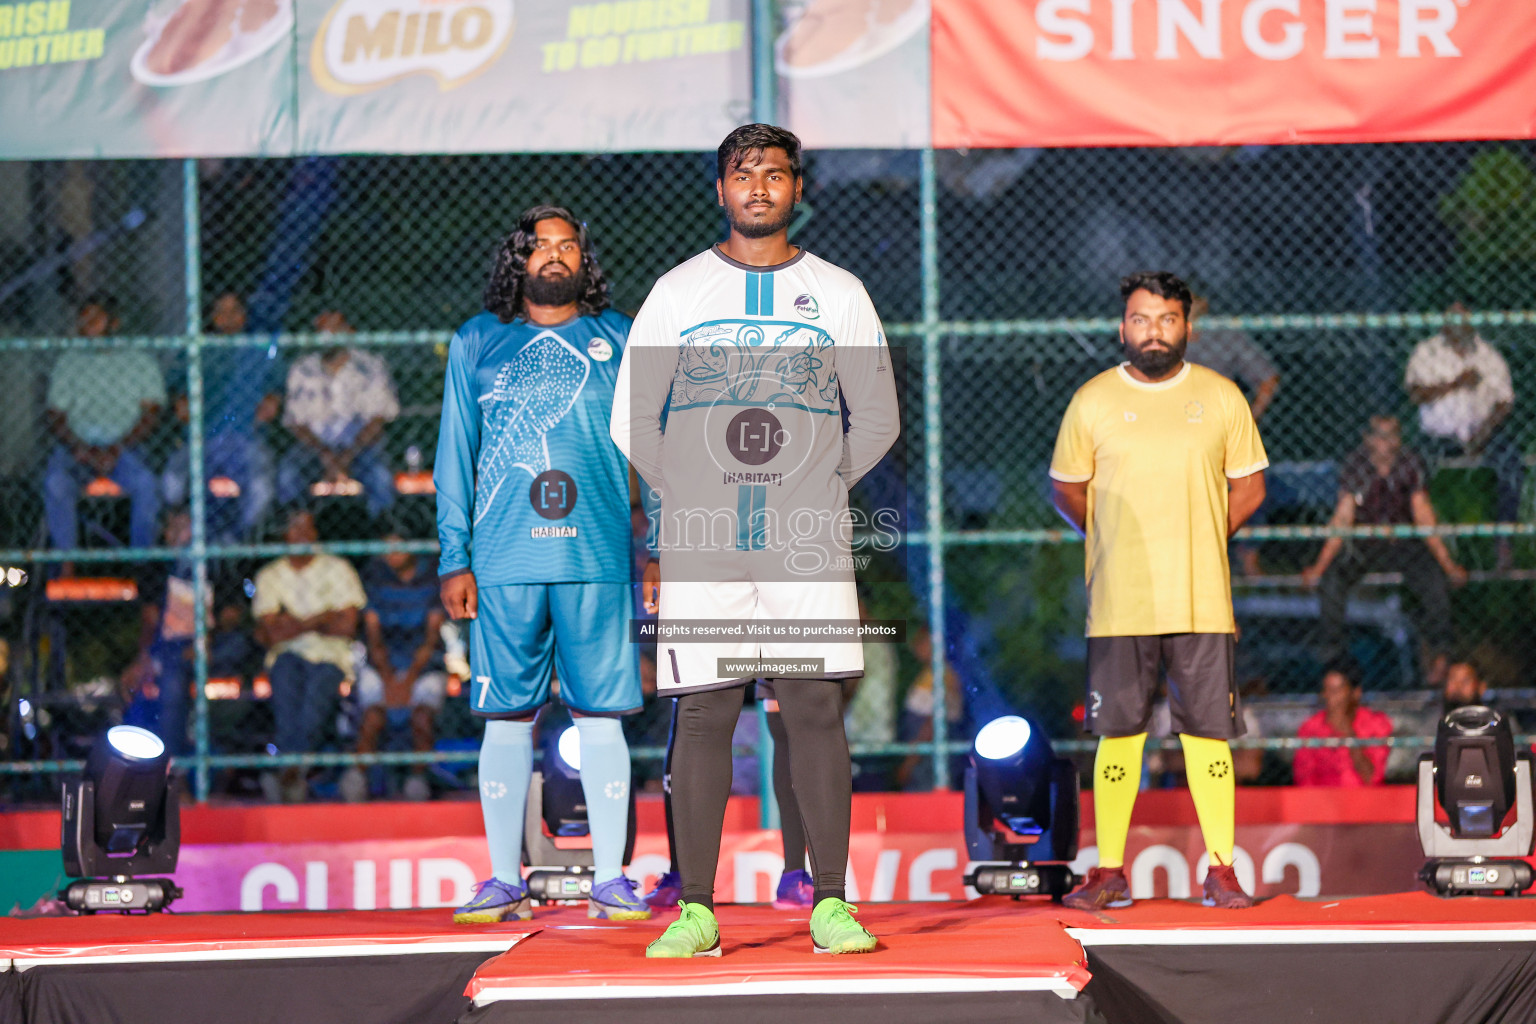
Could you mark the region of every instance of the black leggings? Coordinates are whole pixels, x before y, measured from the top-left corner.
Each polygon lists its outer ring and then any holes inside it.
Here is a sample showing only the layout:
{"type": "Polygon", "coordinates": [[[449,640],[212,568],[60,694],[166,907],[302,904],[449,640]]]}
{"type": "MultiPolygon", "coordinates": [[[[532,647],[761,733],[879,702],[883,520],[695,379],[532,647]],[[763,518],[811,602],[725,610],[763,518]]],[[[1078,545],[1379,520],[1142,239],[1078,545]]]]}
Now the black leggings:
{"type": "MultiPolygon", "coordinates": [[[[774,796],[778,807],[785,873],[806,870],[806,835],[792,785],[787,734],[779,711],[771,711],[766,714],[769,731],[774,741],[773,763],[772,767],[774,796]]],[[[671,795],[671,776],[677,729],[675,712],[669,734],[663,778],[664,810],[668,845],[669,871],[677,873],[677,846],[674,814],[671,795]]]]}
{"type": "MultiPolygon", "coordinates": [[[[775,687],[788,747],[790,776],[809,848],[817,900],[828,897],[843,898],[851,816],[851,767],[841,714],[841,686],[836,680],[776,680],[775,687]]],[[[677,865],[681,878],[683,900],[713,907],[713,893],[724,815],[731,788],[731,740],[742,705],[742,691],[734,687],[678,697],[672,759],[671,786],[677,865]]]]}
{"type": "Polygon", "coordinates": [[[778,807],[785,873],[805,870],[807,846],[806,835],[799,806],[793,789],[788,736],[779,711],[768,711],[766,717],[768,729],[774,743],[772,770],[772,781],[775,799],[778,807]]]}

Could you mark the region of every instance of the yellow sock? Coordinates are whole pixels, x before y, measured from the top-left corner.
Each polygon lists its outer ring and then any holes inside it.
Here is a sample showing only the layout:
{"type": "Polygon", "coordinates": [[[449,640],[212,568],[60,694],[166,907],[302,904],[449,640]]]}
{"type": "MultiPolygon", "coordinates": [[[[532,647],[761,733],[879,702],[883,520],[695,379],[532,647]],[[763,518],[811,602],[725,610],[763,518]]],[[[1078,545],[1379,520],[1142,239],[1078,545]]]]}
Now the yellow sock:
{"type": "Polygon", "coordinates": [[[1132,812],[1139,788],[1142,769],[1142,756],[1146,733],[1125,737],[1101,737],[1097,748],[1093,783],[1095,824],[1099,854],[1099,866],[1109,868],[1122,867],[1132,812]]]}
{"type": "Polygon", "coordinates": [[[1203,835],[1212,864],[1231,865],[1235,843],[1235,775],[1228,740],[1205,738],[1181,733],[1179,737],[1185,755],[1186,775],[1203,835]]]}

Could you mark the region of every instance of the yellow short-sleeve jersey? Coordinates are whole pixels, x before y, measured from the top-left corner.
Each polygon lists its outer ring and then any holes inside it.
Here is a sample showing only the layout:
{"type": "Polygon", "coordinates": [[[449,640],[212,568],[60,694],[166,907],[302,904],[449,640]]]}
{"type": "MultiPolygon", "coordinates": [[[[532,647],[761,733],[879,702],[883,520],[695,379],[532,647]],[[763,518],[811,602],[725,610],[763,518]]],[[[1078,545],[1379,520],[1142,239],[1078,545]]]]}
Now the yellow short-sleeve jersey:
{"type": "Polygon", "coordinates": [[[1077,390],[1063,418],[1049,473],[1062,482],[1088,482],[1086,563],[1088,636],[1150,635],[1192,632],[1231,633],[1234,629],[1227,547],[1228,482],[1267,468],[1268,460],[1247,402],[1234,383],[1207,368],[1187,363],[1174,377],[1151,385],[1134,379],[1123,365],[1098,375],[1077,390]]]}

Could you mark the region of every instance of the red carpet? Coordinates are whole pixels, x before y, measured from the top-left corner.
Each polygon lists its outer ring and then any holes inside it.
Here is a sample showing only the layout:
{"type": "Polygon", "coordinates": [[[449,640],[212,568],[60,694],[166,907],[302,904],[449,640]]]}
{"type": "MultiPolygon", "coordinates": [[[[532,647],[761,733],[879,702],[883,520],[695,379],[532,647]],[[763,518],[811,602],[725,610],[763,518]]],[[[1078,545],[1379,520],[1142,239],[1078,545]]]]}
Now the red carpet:
{"type": "Polygon", "coordinates": [[[591,928],[579,911],[559,911],[538,917],[539,933],[481,967],[470,987],[480,1003],[494,999],[563,998],[560,989],[580,990],[582,999],[604,994],[622,998],[624,988],[762,985],[775,991],[815,991],[821,982],[847,992],[855,980],[886,992],[1008,987],[1057,991],[1070,996],[1088,982],[1082,950],[1058,924],[1059,910],[1044,904],[1031,908],[1002,898],[968,903],[867,904],[858,916],[882,941],[873,954],[818,957],[811,951],[807,914],[756,906],[722,905],[719,909],[723,956],[680,961],[646,959],[643,948],[676,915],[668,914],[651,921],[591,928]]]}

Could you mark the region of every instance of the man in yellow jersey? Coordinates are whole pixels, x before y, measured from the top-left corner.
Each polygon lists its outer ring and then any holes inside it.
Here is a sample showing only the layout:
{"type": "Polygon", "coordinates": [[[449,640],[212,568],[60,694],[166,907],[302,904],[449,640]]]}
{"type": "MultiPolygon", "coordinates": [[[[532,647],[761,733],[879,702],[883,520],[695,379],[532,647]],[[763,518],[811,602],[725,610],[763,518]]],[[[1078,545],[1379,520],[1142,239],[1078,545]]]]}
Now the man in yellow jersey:
{"type": "Polygon", "coordinates": [[[1124,311],[1120,331],[1126,362],[1097,376],[1077,390],[1063,418],[1050,467],[1054,504],[1068,523],[1085,536],[1088,603],[1086,728],[1100,738],[1093,778],[1099,864],[1063,902],[1080,910],[1130,905],[1123,858],[1160,666],[1166,667],[1172,722],[1185,754],[1189,784],[1211,861],[1203,889],[1205,905],[1239,909],[1253,905],[1234,874],[1234,775],[1228,739],[1244,732],[1234,674],[1235,632],[1226,541],[1263,502],[1266,458],[1249,406],[1235,384],[1211,370],[1183,361],[1189,334],[1190,288],[1170,272],[1141,272],[1121,280],[1124,311]]]}

